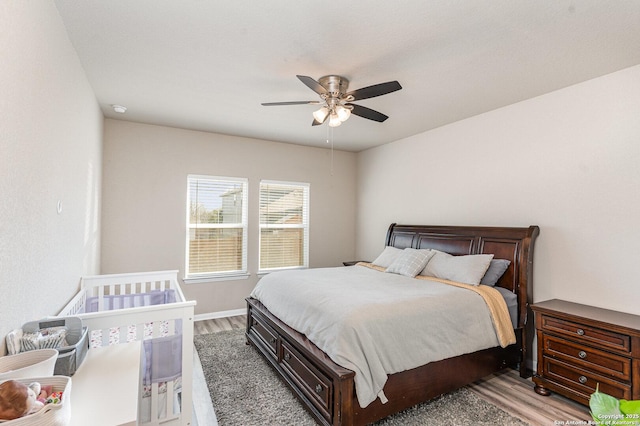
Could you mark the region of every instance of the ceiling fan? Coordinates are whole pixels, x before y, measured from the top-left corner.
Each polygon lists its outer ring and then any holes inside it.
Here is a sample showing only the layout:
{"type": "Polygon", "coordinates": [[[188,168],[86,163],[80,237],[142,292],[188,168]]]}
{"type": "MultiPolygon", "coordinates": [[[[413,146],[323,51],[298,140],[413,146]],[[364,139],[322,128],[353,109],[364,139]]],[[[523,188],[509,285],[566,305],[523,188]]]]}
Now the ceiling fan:
{"type": "Polygon", "coordinates": [[[336,127],[349,118],[353,114],[374,121],[383,122],[389,117],[372,109],[351,102],[384,95],[402,89],[401,85],[396,81],[392,81],[378,84],[347,92],[349,80],[343,77],[335,75],[329,75],[322,77],[317,81],[310,77],[297,74],[298,79],[320,96],[321,101],[294,101],[284,102],[262,103],[263,106],[299,105],[307,104],[323,106],[313,113],[313,126],[322,124],[329,118],[329,126],[336,127]]]}

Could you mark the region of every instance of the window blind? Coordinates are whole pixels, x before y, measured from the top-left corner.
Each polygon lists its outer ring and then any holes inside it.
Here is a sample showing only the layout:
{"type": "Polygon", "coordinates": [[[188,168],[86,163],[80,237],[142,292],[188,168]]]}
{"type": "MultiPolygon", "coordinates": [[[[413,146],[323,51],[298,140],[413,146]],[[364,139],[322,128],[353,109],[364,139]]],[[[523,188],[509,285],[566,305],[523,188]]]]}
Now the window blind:
{"type": "Polygon", "coordinates": [[[248,183],[247,179],[201,176],[188,175],[187,211],[187,227],[186,278],[247,272],[247,227],[248,183]]]}
{"type": "Polygon", "coordinates": [[[284,268],[308,267],[309,194],[309,184],[271,181],[261,181],[260,186],[259,204],[260,244],[260,271],[284,268]]]}

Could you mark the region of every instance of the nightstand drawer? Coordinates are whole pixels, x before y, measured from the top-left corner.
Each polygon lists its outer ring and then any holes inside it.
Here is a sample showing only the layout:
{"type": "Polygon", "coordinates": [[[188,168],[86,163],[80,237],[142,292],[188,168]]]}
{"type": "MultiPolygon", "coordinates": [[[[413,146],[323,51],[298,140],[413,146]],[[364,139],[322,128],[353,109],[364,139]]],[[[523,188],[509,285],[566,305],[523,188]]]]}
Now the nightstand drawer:
{"type": "Polygon", "coordinates": [[[631,381],[631,359],[609,353],[570,341],[551,335],[543,335],[543,346],[545,355],[565,360],[573,364],[610,376],[615,377],[623,381],[631,381]]]}
{"type": "Polygon", "coordinates": [[[542,315],[542,323],[539,325],[542,330],[561,334],[571,338],[573,340],[586,343],[590,343],[599,347],[605,347],[627,353],[631,353],[630,342],[630,336],[590,326],[586,326],[582,324],[545,315],[542,315]]]}
{"type": "Polygon", "coordinates": [[[588,400],[598,385],[599,391],[610,395],[616,398],[632,399],[631,386],[593,372],[585,370],[559,360],[548,357],[544,357],[543,364],[543,375],[547,378],[563,385],[581,394],[588,400]]]}

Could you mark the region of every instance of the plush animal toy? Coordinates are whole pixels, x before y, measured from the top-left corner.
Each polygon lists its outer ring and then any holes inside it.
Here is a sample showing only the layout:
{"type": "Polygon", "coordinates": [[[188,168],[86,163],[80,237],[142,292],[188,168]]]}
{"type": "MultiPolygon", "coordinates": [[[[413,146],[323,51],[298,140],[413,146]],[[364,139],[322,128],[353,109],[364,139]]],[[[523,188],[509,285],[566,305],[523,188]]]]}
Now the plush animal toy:
{"type": "Polygon", "coordinates": [[[38,382],[32,382],[27,386],[32,390],[36,396],[36,402],[28,414],[32,414],[40,409],[48,403],[48,399],[52,391],[52,385],[47,385],[43,386],[38,382]]]}
{"type": "Polygon", "coordinates": [[[36,383],[29,386],[14,380],[9,380],[0,384],[0,420],[12,420],[37,411],[45,405],[37,399],[37,395],[33,388],[37,386],[38,393],[40,390],[40,385],[36,383]]]}

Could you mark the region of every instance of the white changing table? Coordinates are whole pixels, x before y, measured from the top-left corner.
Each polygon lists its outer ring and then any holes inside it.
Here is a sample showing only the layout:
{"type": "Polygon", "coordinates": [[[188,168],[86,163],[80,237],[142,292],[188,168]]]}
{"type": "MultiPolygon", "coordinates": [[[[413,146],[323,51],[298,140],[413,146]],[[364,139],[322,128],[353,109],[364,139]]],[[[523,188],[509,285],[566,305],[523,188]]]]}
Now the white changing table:
{"type": "Polygon", "coordinates": [[[89,349],[85,359],[72,378],[71,415],[71,426],[128,426],[137,424],[138,401],[139,397],[141,341],[134,341],[129,343],[125,343],[89,349]]]}

